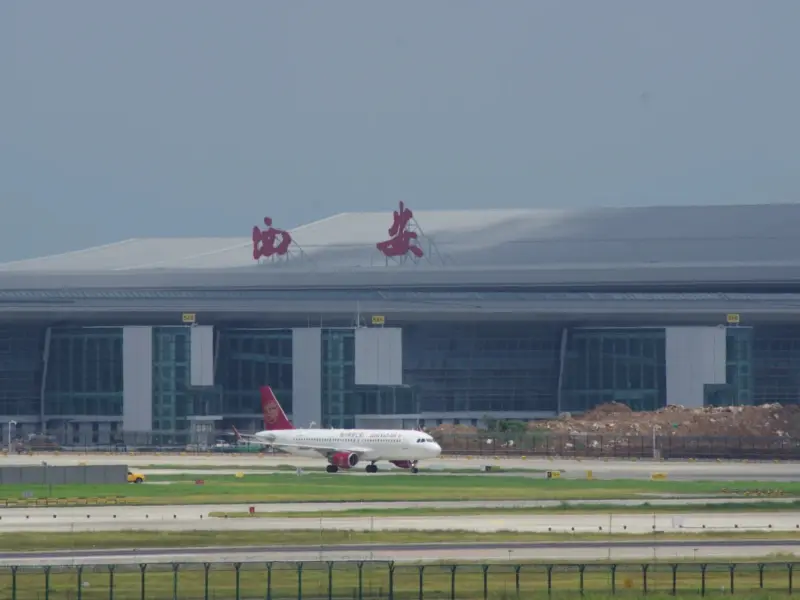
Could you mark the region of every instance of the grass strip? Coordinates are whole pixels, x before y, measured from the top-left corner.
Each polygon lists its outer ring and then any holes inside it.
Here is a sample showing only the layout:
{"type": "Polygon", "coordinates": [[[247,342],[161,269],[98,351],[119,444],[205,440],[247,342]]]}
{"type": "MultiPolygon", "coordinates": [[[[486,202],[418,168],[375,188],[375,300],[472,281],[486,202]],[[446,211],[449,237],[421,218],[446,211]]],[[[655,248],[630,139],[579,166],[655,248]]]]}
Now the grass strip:
{"type": "Polygon", "coordinates": [[[0,491],[0,506],[6,505],[4,500],[21,503],[25,496],[32,496],[30,502],[46,499],[121,497],[131,503],[152,505],[332,501],[389,501],[530,500],[547,499],[551,500],[628,499],[649,495],[713,495],[761,497],[781,496],[800,497],[800,482],[741,482],[610,480],[568,480],[510,476],[494,477],[455,475],[438,478],[403,475],[380,477],[317,474],[303,475],[276,473],[241,477],[218,475],[202,478],[203,484],[199,485],[193,480],[171,484],[67,485],[4,485],[0,491]]]}
{"type": "Polygon", "coordinates": [[[0,534],[0,551],[11,552],[104,549],[208,547],[222,547],[310,545],[378,544],[513,542],[637,540],[642,539],[675,540],[715,540],[728,539],[745,540],[760,539],[800,541],[800,535],[784,532],[727,532],[717,531],[685,533],[635,534],[583,533],[578,534],[517,532],[513,531],[482,532],[453,530],[433,531],[400,530],[394,531],[299,530],[288,529],[280,531],[152,531],[132,530],[116,532],[25,532],[0,534]]]}
{"type": "Polygon", "coordinates": [[[563,502],[557,506],[537,507],[496,507],[478,508],[474,507],[454,508],[414,508],[358,509],[315,511],[297,511],[257,512],[252,515],[247,512],[233,512],[213,511],[207,516],[215,518],[313,518],[380,517],[402,516],[409,517],[495,515],[527,515],[557,513],[573,514],[578,513],[629,514],[685,513],[706,512],[795,512],[800,510],[800,501],[784,502],[760,502],[744,503],[740,502],[692,504],[654,505],[647,502],[637,505],[630,506],[611,504],[584,504],[563,502]]]}

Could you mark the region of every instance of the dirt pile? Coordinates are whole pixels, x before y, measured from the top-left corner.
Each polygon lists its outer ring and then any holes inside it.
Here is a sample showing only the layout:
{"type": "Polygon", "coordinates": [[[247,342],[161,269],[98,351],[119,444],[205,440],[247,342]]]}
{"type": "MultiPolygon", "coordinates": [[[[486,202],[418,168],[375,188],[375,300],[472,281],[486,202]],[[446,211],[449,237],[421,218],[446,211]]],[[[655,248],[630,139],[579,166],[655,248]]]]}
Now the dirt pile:
{"type": "Polygon", "coordinates": [[[558,434],[587,434],[629,436],[651,435],[655,427],[659,436],[720,436],[800,438],[800,406],[792,405],[769,404],[758,406],[745,406],[688,408],[678,405],[671,405],[653,412],[635,412],[625,405],[617,403],[602,404],[582,415],[574,417],[566,413],[553,420],[528,423],[528,430],[547,431],[558,434]]]}

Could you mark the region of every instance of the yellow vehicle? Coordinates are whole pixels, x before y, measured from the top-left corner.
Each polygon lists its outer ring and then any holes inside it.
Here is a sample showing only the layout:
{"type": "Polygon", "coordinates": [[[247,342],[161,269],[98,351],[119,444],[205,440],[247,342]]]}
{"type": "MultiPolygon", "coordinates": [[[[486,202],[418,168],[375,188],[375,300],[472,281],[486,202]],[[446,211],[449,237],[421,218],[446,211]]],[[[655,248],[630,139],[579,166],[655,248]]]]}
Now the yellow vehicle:
{"type": "Polygon", "coordinates": [[[137,483],[137,484],[145,482],[145,476],[140,473],[130,472],[129,470],[127,477],[129,483],[137,483]]]}

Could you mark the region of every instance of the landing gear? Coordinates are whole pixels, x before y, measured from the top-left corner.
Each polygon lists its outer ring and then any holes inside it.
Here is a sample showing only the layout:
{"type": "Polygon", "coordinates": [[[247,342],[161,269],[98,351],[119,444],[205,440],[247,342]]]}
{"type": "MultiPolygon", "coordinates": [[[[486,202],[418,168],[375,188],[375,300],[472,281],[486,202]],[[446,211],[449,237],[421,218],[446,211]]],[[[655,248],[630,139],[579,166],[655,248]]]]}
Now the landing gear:
{"type": "Polygon", "coordinates": [[[416,474],[420,471],[419,470],[417,466],[417,461],[413,461],[410,471],[412,474],[416,474]]]}
{"type": "Polygon", "coordinates": [[[378,472],[378,468],[373,462],[372,464],[368,464],[365,469],[367,473],[376,473],[378,472]]]}
{"type": "Polygon", "coordinates": [[[328,473],[334,473],[338,472],[338,467],[334,465],[330,464],[326,467],[327,474],[328,473]]]}

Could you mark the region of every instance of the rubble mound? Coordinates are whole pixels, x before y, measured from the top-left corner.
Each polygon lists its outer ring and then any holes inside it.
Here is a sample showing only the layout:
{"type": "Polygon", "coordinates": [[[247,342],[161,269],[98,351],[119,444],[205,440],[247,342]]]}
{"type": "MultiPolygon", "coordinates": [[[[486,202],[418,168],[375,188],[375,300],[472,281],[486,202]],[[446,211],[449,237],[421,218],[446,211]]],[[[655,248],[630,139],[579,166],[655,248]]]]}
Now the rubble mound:
{"type": "Polygon", "coordinates": [[[690,408],[674,404],[652,412],[637,412],[622,404],[616,402],[600,405],[582,415],[528,423],[528,430],[545,431],[561,434],[601,434],[623,436],[637,436],[650,435],[655,427],[658,436],[757,437],[800,438],[800,406],[794,405],[767,404],[758,406],[735,406],[690,408]]]}

